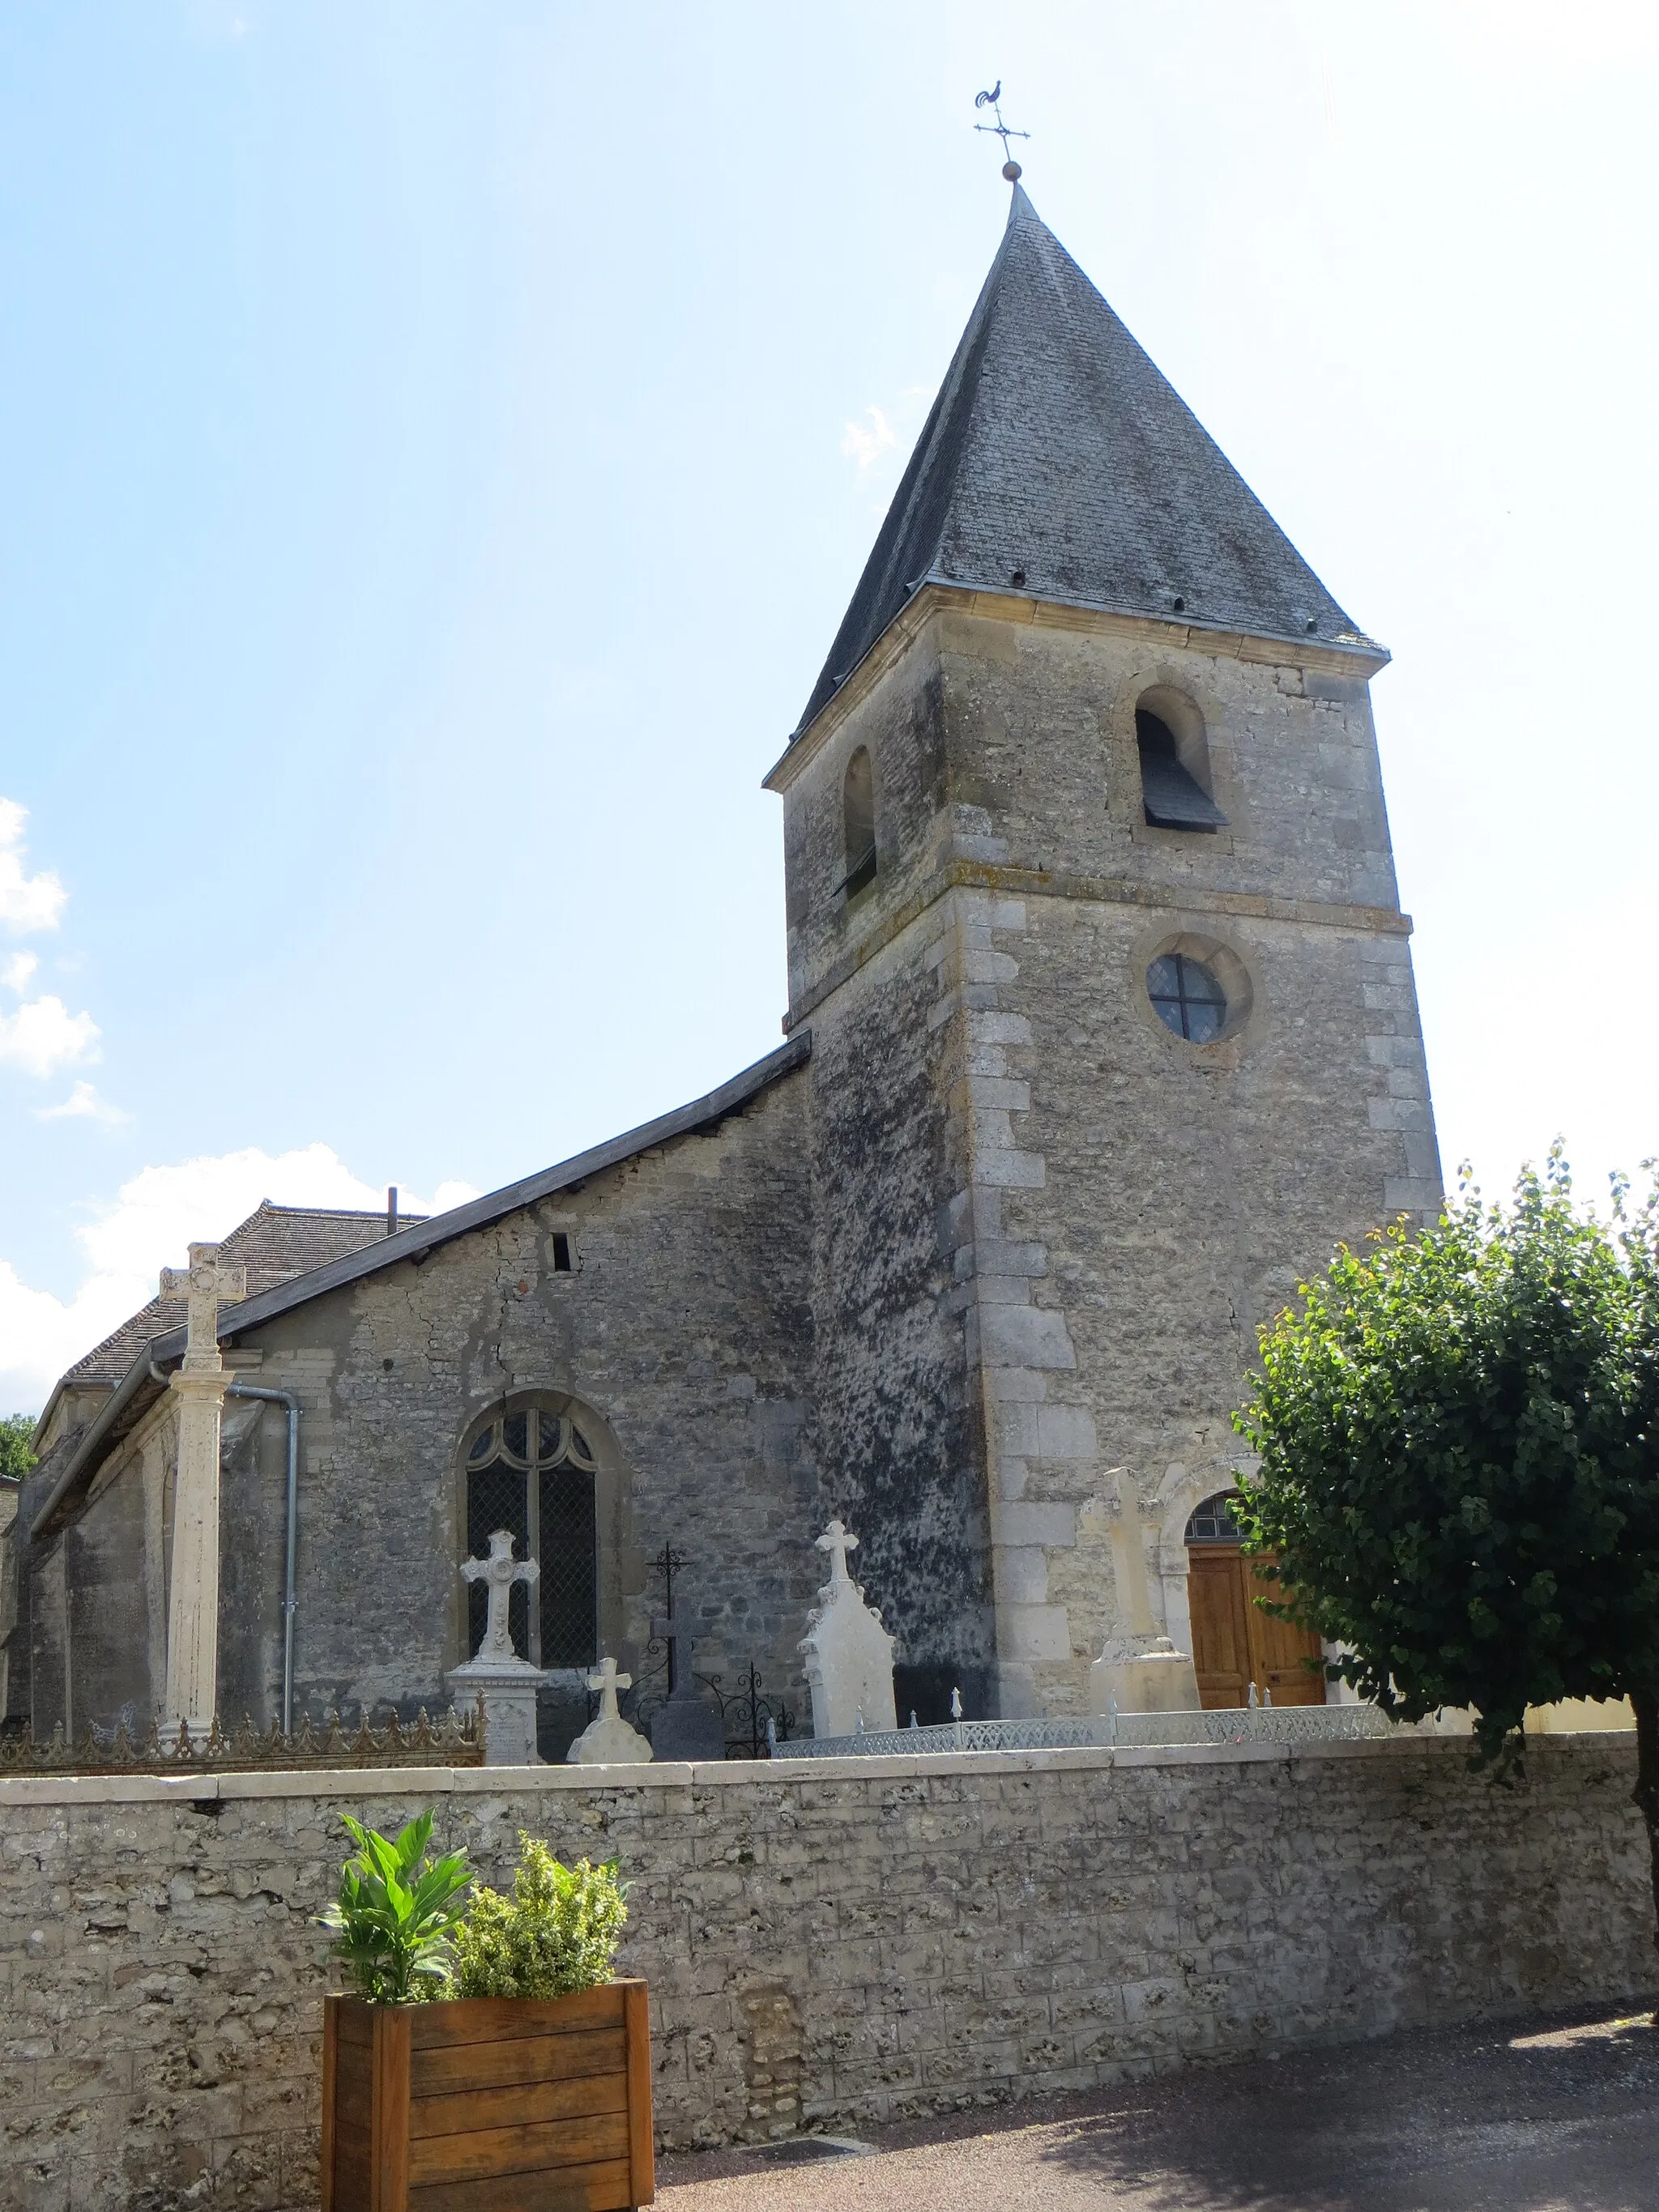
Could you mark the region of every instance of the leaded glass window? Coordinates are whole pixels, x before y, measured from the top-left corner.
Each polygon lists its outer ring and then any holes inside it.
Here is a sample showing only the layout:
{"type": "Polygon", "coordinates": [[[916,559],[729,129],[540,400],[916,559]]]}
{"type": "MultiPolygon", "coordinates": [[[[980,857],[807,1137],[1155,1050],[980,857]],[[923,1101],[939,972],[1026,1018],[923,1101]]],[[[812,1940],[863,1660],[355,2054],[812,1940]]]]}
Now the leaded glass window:
{"type": "MultiPolygon", "coordinates": [[[[502,1528],[513,1533],[514,1558],[538,1559],[542,1571],[533,1590],[522,1582],[514,1584],[509,1599],[509,1626],[515,1650],[535,1665],[549,1668],[587,1668],[597,1662],[598,1544],[594,1453],[581,1429],[567,1415],[532,1406],[512,1409],[492,1420],[469,1447],[465,1470],[467,1552],[472,1557],[488,1556],[489,1534],[502,1528]]],[[[468,1585],[468,1650],[476,1652],[484,1634],[488,1595],[482,1582],[468,1585]]]]}
{"type": "Polygon", "coordinates": [[[1188,1519],[1184,1537],[1188,1544],[1211,1543],[1237,1545],[1243,1541],[1243,1533],[1231,1516],[1236,1493],[1230,1492],[1215,1494],[1196,1508],[1188,1519]]]}
{"type": "Polygon", "coordinates": [[[1176,1036],[1196,1043],[1210,1042],[1220,1034],[1227,1015],[1227,998],[1220,983],[1207,965],[1188,955],[1171,952],[1152,961],[1146,980],[1149,996],[1161,1020],[1176,1036]]]}

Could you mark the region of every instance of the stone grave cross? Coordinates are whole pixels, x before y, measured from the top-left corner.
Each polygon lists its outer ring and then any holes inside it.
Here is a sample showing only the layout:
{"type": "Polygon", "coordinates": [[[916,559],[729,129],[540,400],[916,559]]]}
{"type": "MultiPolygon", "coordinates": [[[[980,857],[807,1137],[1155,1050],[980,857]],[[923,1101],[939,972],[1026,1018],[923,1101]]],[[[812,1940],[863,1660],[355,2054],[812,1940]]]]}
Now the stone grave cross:
{"type": "Polygon", "coordinates": [[[799,1644],[812,1701],[814,1734],[817,1736],[848,1736],[862,1730],[885,1731],[897,1728],[892,1669],[894,1641],[848,1573],[846,1556],[860,1540],[836,1518],[814,1542],[830,1557],[830,1581],[818,1589],[819,1605],[809,1614],[806,1636],[799,1644]]]}
{"type": "Polygon", "coordinates": [[[858,1546],[860,1539],[847,1530],[838,1518],[831,1520],[823,1534],[816,1540],[816,1547],[830,1553],[830,1582],[823,1594],[833,1603],[835,1592],[850,1585],[851,1580],[847,1564],[847,1554],[858,1546]]]}
{"type": "Polygon", "coordinates": [[[246,1295],[246,1269],[221,1265],[215,1243],[192,1243],[186,1270],[163,1269],[159,1285],[161,1297],[187,1299],[187,1341],[183,1366],[167,1379],[178,1399],[178,1429],[165,1699],[168,1728],[186,1725],[192,1735],[209,1733],[216,1711],[216,1647],[219,1602],[221,1424],[227,1376],[218,1348],[218,1309],[221,1299],[235,1300],[246,1295]]]}
{"type": "Polygon", "coordinates": [[[221,1264],[216,1243],[191,1243],[189,1247],[189,1264],[185,1269],[164,1268],[161,1271],[160,1294],[163,1299],[185,1298],[187,1304],[187,1346],[184,1364],[186,1373],[219,1371],[222,1364],[218,1351],[217,1312],[220,1301],[234,1302],[246,1295],[246,1269],[221,1264]]]}
{"type": "Polygon", "coordinates": [[[598,1719],[605,1723],[619,1723],[621,1718],[617,1701],[617,1693],[632,1686],[632,1676],[618,1672],[615,1658],[607,1653],[601,1661],[598,1673],[586,1677],[586,1686],[592,1691],[599,1692],[601,1698],[601,1708],[598,1719]]]}
{"type": "Polygon", "coordinates": [[[496,1530],[490,1534],[488,1559],[470,1558],[461,1565],[460,1573],[471,1583],[482,1579],[487,1583],[488,1599],[485,1635],[475,1657],[481,1659],[517,1659],[508,1621],[512,1585],[520,1581],[533,1585],[539,1577],[539,1563],[534,1559],[515,1560],[513,1556],[514,1534],[508,1530],[496,1530]]]}
{"type": "Polygon", "coordinates": [[[670,1697],[690,1692],[692,1682],[692,1631],[689,1620],[684,1620],[676,1611],[666,1615],[653,1617],[650,1626],[651,1637],[666,1642],[668,1648],[667,1679],[670,1697]]]}
{"type": "Polygon", "coordinates": [[[721,1759],[725,1754],[724,1722],[720,1711],[701,1695],[693,1669],[694,1635],[690,1609],[676,1604],[669,1595],[670,1612],[651,1619],[651,1636],[667,1642],[669,1697],[651,1721],[651,1741],[658,1759],[721,1759]]]}

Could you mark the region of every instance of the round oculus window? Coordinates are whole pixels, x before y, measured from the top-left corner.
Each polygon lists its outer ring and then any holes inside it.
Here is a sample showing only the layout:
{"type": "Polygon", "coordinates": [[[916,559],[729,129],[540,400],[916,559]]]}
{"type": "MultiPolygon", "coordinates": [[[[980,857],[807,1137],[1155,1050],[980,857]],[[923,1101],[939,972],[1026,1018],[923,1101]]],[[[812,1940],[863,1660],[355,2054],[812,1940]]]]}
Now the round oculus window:
{"type": "Polygon", "coordinates": [[[1154,959],[1147,970],[1147,990],[1152,1005],[1165,1026],[1176,1036],[1193,1043],[1210,1042],[1220,1035],[1227,1016],[1228,1000],[1221,983],[1208,966],[1188,954],[1169,953],[1154,959]]]}

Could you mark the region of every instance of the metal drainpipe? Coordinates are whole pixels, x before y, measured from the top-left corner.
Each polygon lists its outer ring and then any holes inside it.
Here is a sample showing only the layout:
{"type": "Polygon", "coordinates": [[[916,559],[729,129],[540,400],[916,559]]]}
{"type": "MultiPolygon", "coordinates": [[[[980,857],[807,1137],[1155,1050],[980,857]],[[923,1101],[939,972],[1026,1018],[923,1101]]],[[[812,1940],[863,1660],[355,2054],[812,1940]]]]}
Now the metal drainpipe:
{"type": "MultiPolygon", "coordinates": [[[[296,1559],[300,1401],[293,1393],[233,1382],[226,1385],[226,1395],[284,1406],[287,1415],[286,1523],[283,1626],[283,1729],[285,1735],[291,1733],[292,1715],[294,1621],[296,1607],[296,1559]]],[[[149,1371],[154,1379],[165,1384],[170,1380],[151,1360],[149,1371]]]]}

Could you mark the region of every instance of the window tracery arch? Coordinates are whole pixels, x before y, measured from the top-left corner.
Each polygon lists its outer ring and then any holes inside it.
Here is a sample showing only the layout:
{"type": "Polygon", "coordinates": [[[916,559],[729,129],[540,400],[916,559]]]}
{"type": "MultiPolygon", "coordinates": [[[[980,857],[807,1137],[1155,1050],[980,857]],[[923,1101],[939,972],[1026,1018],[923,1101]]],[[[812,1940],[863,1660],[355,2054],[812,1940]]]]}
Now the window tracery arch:
{"type": "MultiPolygon", "coordinates": [[[[509,1630],[518,1655],[543,1668],[588,1668],[598,1661],[599,1590],[598,1457],[577,1414],[550,1400],[531,1398],[499,1408],[477,1429],[466,1445],[464,1463],[464,1530],[466,1557],[487,1556],[491,1533],[505,1528],[514,1536],[514,1557],[536,1559],[541,1571],[535,1586],[515,1583],[509,1599],[509,1630]]],[[[487,1592],[480,1583],[467,1591],[467,1650],[477,1651],[484,1632],[487,1592]]]]}

